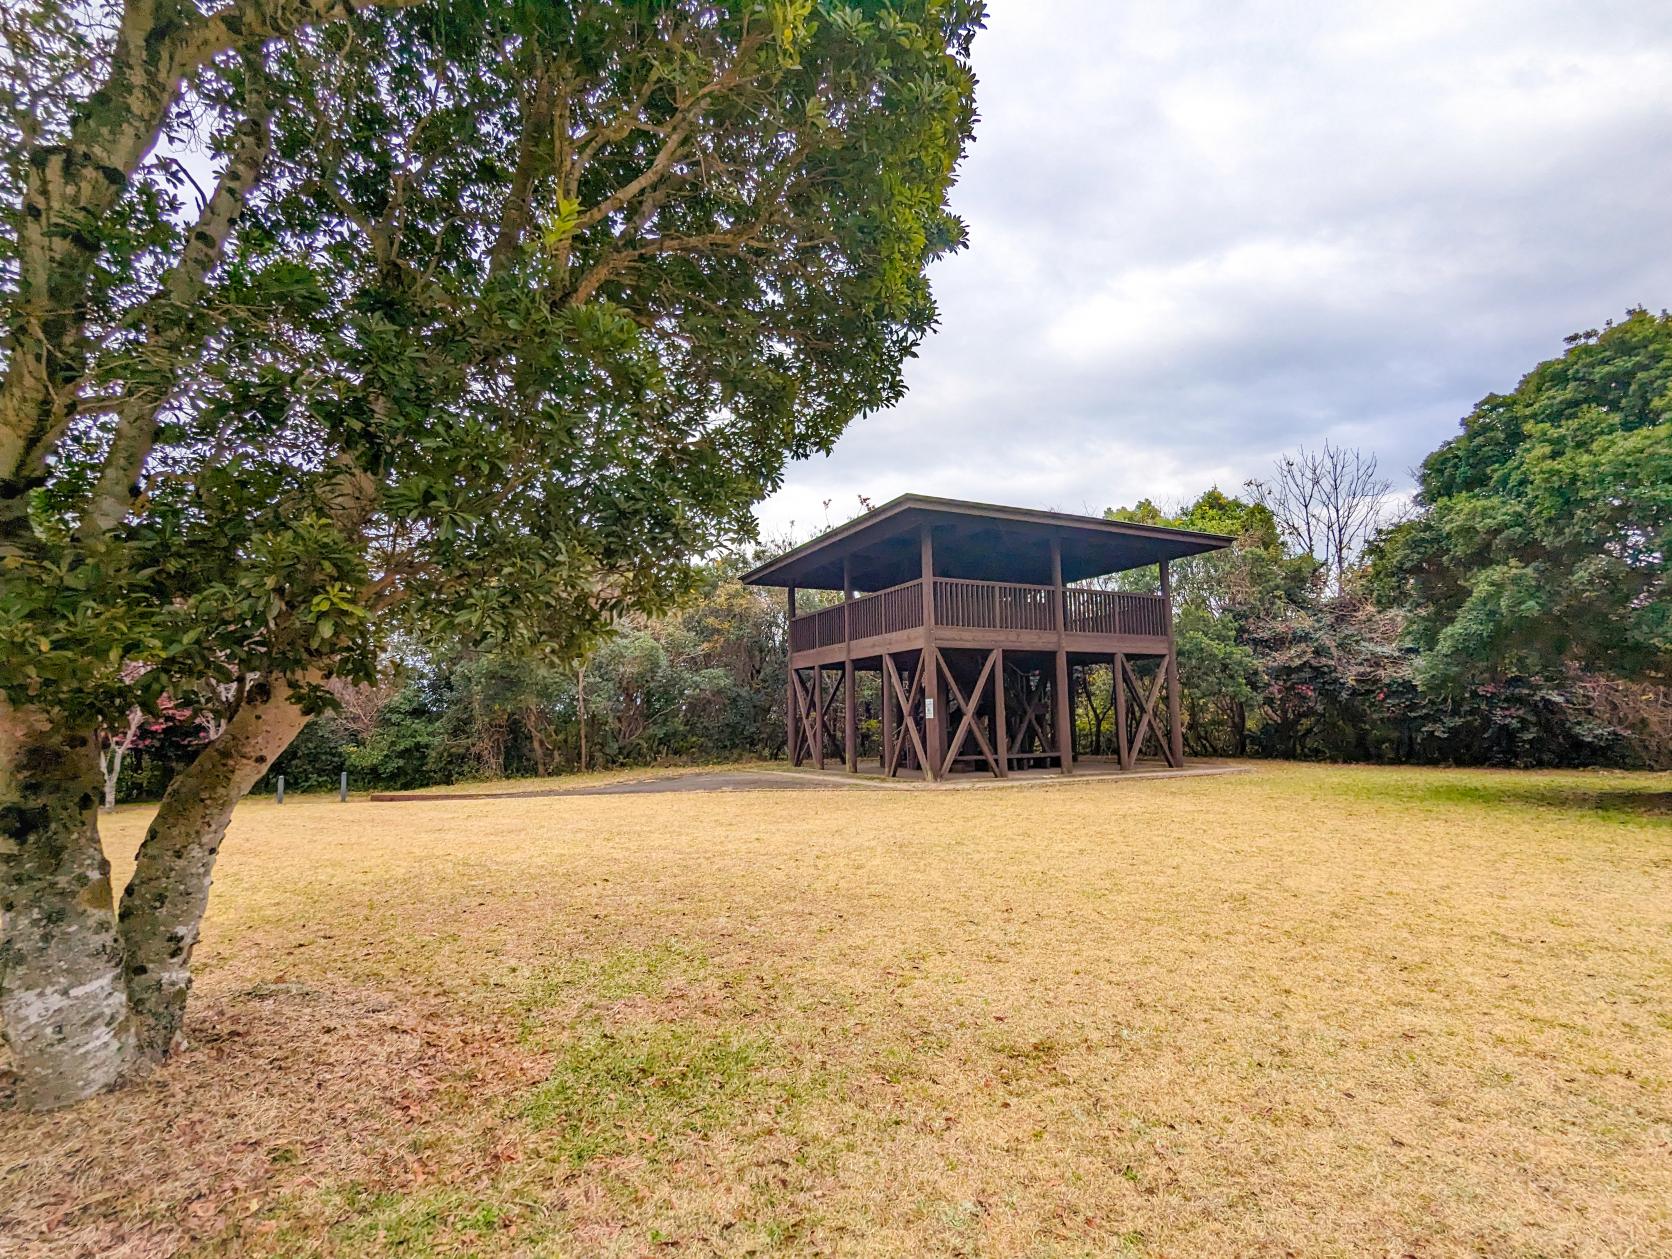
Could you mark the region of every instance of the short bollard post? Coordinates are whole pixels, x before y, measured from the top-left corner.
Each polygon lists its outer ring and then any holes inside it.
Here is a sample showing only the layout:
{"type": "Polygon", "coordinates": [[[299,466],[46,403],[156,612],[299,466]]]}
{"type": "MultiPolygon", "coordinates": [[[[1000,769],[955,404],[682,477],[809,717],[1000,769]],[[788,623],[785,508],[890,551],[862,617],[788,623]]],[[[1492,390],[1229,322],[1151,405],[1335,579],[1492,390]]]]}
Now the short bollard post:
{"type": "Polygon", "coordinates": [[[348,798],[348,772],[344,769],[340,775],[339,798],[340,802],[346,802],[348,798]]]}
{"type": "Polygon", "coordinates": [[[284,804],[284,775],[278,775],[276,785],[276,803],[280,805],[284,804]]]}

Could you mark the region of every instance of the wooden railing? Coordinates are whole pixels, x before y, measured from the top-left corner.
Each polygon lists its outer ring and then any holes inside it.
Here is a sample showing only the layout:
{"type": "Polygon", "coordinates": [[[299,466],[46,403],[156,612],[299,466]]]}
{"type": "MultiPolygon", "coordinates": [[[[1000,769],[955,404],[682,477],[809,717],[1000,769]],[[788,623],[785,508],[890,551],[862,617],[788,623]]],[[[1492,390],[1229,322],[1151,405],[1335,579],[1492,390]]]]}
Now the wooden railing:
{"type": "MultiPolygon", "coordinates": [[[[936,578],[933,585],[935,623],[953,628],[1052,633],[1057,629],[1058,600],[1051,586],[936,578]]],[[[799,652],[841,644],[850,625],[853,642],[919,628],[923,623],[922,582],[912,581],[796,617],[790,627],[792,650],[799,652]]],[[[1166,604],[1160,596],[1071,587],[1062,591],[1063,629],[1068,634],[1122,635],[1164,637],[1168,630],[1166,604]]]]}
{"type": "Polygon", "coordinates": [[[922,581],[913,581],[857,598],[849,605],[851,616],[851,630],[854,640],[883,636],[920,627],[923,622],[922,581]]]}
{"type": "Polygon", "coordinates": [[[1136,594],[1081,588],[1070,588],[1064,591],[1066,611],[1065,630],[1069,633],[1087,633],[1105,635],[1165,636],[1167,632],[1167,613],[1164,601],[1157,595],[1136,594]]]}
{"type": "Polygon", "coordinates": [[[920,627],[923,622],[922,581],[913,581],[862,596],[845,605],[839,604],[795,617],[790,626],[792,651],[805,651],[842,643],[844,639],[844,610],[851,619],[853,641],[895,633],[920,627]]]}
{"type": "Polygon", "coordinates": [[[803,651],[843,643],[845,634],[844,607],[839,604],[796,617],[791,623],[791,646],[793,651],[803,651]]]}
{"type": "Polygon", "coordinates": [[[1015,583],[975,581],[937,577],[935,581],[935,624],[952,627],[1043,632],[1054,632],[1056,628],[1054,590],[1050,587],[1015,583]]]}

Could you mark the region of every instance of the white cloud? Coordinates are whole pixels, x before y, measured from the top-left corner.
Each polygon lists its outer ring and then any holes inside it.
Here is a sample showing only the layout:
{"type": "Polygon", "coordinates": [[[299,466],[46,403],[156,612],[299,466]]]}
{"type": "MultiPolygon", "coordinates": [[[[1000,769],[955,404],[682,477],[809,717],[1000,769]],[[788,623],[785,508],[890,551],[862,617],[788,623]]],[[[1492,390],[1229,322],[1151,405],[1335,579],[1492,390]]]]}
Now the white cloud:
{"type": "Polygon", "coordinates": [[[934,268],[943,324],[908,369],[909,396],[891,411],[856,422],[831,456],[798,465],[760,514],[769,530],[806,529],[853,514],[860,493],[879,501],[906,490],[1080,510],[1151,497],[1170,502],[1264,473],[1278,452],[1328,437],[1374,450],[1398,477],[1444,438],[1483,393],[1509,387],[1538,360],[1560,352],[1562,336],[1642,305],[1672,304],[1672,259],[1665,250],[1672,187],[1672,8],[1619,3],[1349,3],[1337,5],[998,1],[976,48],[981,124],[953,203],[971,224],[971,250],[934,268]]]}

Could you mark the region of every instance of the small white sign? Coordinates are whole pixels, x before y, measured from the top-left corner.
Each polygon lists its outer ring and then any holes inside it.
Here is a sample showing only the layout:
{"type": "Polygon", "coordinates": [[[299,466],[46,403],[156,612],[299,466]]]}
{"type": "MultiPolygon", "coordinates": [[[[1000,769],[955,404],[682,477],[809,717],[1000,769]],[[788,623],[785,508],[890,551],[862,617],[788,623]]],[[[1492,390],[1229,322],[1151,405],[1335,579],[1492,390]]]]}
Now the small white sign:
{"type": "Polygon", "coordinates": [[[924,713],[926,721],[935,719],[935,701],[933,697],[926,697],[924,703],[924,713]]]}

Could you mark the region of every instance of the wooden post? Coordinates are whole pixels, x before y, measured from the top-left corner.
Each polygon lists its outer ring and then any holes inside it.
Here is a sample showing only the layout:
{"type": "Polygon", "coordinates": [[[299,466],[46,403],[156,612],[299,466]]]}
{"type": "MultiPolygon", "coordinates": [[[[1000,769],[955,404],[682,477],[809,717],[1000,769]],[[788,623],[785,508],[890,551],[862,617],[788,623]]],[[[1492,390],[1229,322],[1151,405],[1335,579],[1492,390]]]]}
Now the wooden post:
{"type": "Polygon", "coordinates": [[[794,662],[793,624],[796,612],[797,590],[793,585],[786,588],[787,602],[786,647],[787,681],[786,710],[786,752],[789,765],[793,768],[799,764],[800,720],[794,662]]]}
{"type": "Polygon", "coordinates": [[[1009,742],[1008,737],[1005,690],[1005,671],[1004,652],[1002,647],[995,649],[995,664],[993,677],[994,695],[994,723],[995,731],[994,746],[996,755],[998,777],[1008,777],[1009,742]]]}
{"type": "Polygon", "coordinates": [[[928,762],[922,768],[923,776],[930,781],[937,780],[946,749],[944,688],[941,684],[935,649],[934,623],[935,619],[933,546],[931,530],[926,524],[920,531],[920,559],[923,600],[923,647],[919,667],[924,670],[923,702],[925,706],[924,741],[928,762]]]}
{"type": "Polygon", "coordinates": [[[894,757],[895,723],[895,699],[893,687],[888,674],[889,658],[885,656],[880,673],[880,680],[882,696],[881,728],[882,758],[882,768],[885,776],[894,757]]]}
{"type": "Polygon", "coordinates": [[[1165,664],[1169,727],[1169,762],[1175,768],[1183,768],[1183,741],[1180,686],[1177,664],[1169,561],[1163,559],[1159,564],[1161,593],[1167,619],[1167,636],[1168,652],[1165,664]]]}
{"type": "Polygon", "coordinates": [[[1064,636],[1065,598],[1060,539],[1052,536],[1050,550],[1057,645],[1055,656],[1055,717],[1057,749],[1060,769],[1063,774],[1071,774],[1073,770],[1073,708],[1069,685],[1069,668],[1064,636]]]}
{"type": "Polygon", "coordinates": [[[1122,770],[1131,769],[1132,760],[1129,745],[1129,728],[1128,724],[1126,667],[1124,653],[1116,653],[1114,657],[1112,681],[1116,716],[1118,760],[1122,770]]]}
{"type": "Polygon", "coordinates": [[[843,684],[845,769],[850,773],[858,773],[857,754],[858,748],[855,674],[852,650],[851,609],[854,594],[850,557],[843,557],[844,596],[844,671],[843,684]]]}

